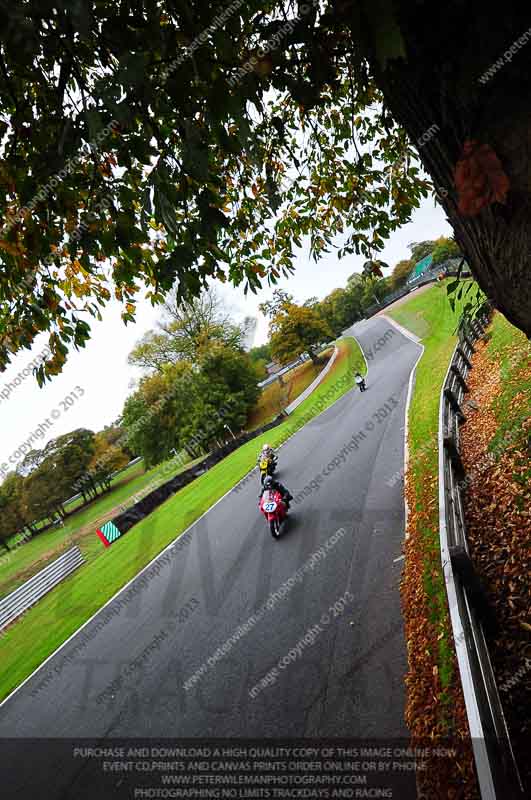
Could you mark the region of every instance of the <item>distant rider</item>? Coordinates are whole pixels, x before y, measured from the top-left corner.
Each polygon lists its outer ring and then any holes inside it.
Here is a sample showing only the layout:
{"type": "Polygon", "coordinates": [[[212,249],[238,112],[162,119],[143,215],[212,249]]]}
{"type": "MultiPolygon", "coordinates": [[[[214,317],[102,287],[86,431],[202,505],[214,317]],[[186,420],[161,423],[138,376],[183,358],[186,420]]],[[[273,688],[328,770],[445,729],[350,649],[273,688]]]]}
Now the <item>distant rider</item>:
{"type": "Polygon", "coordinates": [[[264,444],[260,453],[257,460],[258,465],[263,459],[272,460],[275,465],[277,461],[277,457],[274,451],[269,444],[264,444]]]}
{"type": "Polygon", "coordinates": [[[264,480],[263,486],[258,497],[260,500],[265,490],[266,491],[278,491],[280,494],[286,506],[286,510],[289,510],[289,504],[293,497],[287,488],[282,484],[271,476],[268,475],[264,480]]]}
{"type": "Polygon", "coordinates": [[[360,391],[364,391],[366,389],[365,382],[365,381],[362,375],[358,372],[356,372],[355,375],[355,381],[358,386],[359,386],[360,390],[360,391]]]}

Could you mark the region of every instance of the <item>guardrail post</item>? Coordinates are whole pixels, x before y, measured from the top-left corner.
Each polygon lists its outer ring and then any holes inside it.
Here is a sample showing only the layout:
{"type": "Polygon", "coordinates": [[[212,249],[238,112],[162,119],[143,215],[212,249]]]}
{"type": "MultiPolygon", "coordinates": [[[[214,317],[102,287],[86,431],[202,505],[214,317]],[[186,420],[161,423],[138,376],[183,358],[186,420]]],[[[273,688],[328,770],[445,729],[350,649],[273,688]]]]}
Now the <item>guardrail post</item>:
{"type": "Polygon", "coordinates": [[[464,479],[466,475],[466,471],[463,464],[461,457],[454,440],[452,436],[446,435],[443,438],[443,445],[447,452],[454,468],[460,480],[464,479]]]}
{"type": "Polygon", "coordinates": [[[481,337],[483,333],[483,327],[479,319],[475,319],[472,323],[472,330],[477,339],[478,338],[481,337]]]}
{"type": "Polygon", "coordinates": [[[471,341],[467,335],[468,334],[463,333],[462,338],[462,339],[467,345],[472,353],[475,353],[475,349],[471,341]]]}
{"type": "Polygon", "coordinates": [[[450,370],[455,376],[462,388],[464,393],[468,393],[469,389],[467,384],[464,378],[461,374],[458,368],[455,364],[451,364],[450,370]]]}
{"type": "Polygon", "coordinates": [[[497,621],[490,605],[483,585],[476,571],[473,563],[465,548],[459,545],[449,547],[449,550],[452,566],[459,576],[462,582],[466,585],[470,599],[473,603],[485,630],[490,635],[495,635],[498,629],[497,621]]]}
{"type": "Polygon", "coordinates": [[[466,418],[462,410],[456,397],[450,388],[446,387],[443,392],[444,396],[448,401],[450,406],[457,416],[458,416],[460,425],[464,422],[466,418]]]}
{"type": "Polygon", "coordinates": [[[470,361],[466,355],[460,344],[456,349],[456,353],[458,353],[463,359],[466,365],[469,369],[473,366],[472,365],[470,361]]]}

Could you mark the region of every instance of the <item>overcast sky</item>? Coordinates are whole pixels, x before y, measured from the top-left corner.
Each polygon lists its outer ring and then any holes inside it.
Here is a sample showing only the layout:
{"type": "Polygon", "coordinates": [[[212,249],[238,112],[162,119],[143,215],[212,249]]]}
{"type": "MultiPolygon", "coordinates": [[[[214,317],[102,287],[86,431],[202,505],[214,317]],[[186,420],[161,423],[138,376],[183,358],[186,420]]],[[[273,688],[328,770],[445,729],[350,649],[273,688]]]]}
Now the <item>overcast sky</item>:
{"type": "MultiPolygon", "coordinates": [[[[19,459],[13,453],[40,427],[42,438],[35,440],[31,447],[41,447],[52,438],[81,426],[96,431],[115,420],[122,411],[124,400],[131,391],[130,383],[142,373],[127,364],[127,357],[137,340],[155,324],[161,313],[160,307],[153,308],[148,301],[139,302],[136,324],[124,325],[120,318],[120,305],[116,302],[110,303],[103,312],[103,321],[91,320],[92,337],[83,350],[71,352],[63,372],[40,389],[31,374],[15,387],[5,400],[1,395],[6,393],[5,388],[46,345],[46,333],[37,340],[31,351],[25,350],[18,354],[6,372],[0,373],[0,428],[2,435],[0,443],[0,483],[3,467],[13,469],[19,459]],[[64,400],[70,395],[72,400],[64,400]]],[[[299,304],[313,296],[322,298],[336,288],[345,286],[348,276],[356,271],[360,272],[365,257],[352,255],[339,260],[335,251],[314,264],[308,257],[307,250],[302,249],[296,261],[297,270],[290,279],[280,282],[279,286],[288,290],[299,304]]],[[[414,214],[411,222],[393,234],[380,257],[392,267],[400,260],[409,257],[408,243],[435,238],[452,232],[441,208],[429,197],[414,214]]],[[[265,287],[257,296],[250,293],[245,297],[242,289],[215,282],[215,286],[237,319],[250,315],[258,317],[254,345],[267,341],[267,321],[258,310],[258,304],[271,297],[272,289],[265,287]]]]}

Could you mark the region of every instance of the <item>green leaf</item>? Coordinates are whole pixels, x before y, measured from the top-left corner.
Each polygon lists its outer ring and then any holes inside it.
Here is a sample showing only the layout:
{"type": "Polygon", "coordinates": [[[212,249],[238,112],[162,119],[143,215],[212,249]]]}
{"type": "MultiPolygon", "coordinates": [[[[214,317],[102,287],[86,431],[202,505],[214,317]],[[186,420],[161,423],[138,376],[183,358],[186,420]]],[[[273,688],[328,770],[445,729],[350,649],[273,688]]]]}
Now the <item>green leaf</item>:
{"type": "Polygon", "coordinates": [[[451,294],[455,291],[459,284],[459,280],[455,280],[447,284],[446,288],[447,294],[451,294]]]}
{"type": "Polygon", "coordinates": [[[407,59],[405,44],[395,12],[393,0],[364,0],[363,5],[372,30],[373,42],[377,58],[382,68],[386,68],[388,60],[399,58],[407,59]]]}

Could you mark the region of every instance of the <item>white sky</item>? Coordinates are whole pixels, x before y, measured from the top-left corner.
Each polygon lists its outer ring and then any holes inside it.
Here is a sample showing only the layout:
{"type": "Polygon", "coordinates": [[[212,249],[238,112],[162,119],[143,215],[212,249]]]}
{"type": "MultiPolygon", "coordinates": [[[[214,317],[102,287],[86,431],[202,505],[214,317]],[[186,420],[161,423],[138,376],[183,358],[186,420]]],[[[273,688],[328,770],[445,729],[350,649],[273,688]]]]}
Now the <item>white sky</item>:
{"type": "MultiPolygon", "coordinates": [[[[127,356],[139,338],[154,326],[161,313],[161,308],[144,301],[138,304],[136,324],[124,325],[120,318],[120,306],[115,300],[102,311],[103,321],[90,320],[92,337],[83,350],[71,352],[63,372],[40,389],[31,374],[4,399],[0,398],[0,483],[2,479],[2,467],[14,468],[13,454],[50,415],[54,409],[55,421],[31,447],[41,447],[52,438],[81,426],[96,431],[115,420],[120,414],[127,395],[131,393],[130,382],[140,376],[140,371],[127,365],[127,356]],[[79,386],[85,393],[66,408],[60,402],[79,386]]],[[[322,298],[336,288],[345,286],[348,276],[356,271],[360,272],[365,257],[353,255],[338,260],[337,253],[333,252],[316,263],[308,259],[307,250],[302,249],[296,261],[297,269],[292,278],[279,282],[279,286],[289,291],[299,304],[313,296],[322,298]]],[[[451,235],[452,231],[441,208],[429,197],[413,215],[412,221],[393,234],[380,256],[392,267],[400,260],[409,257],[408,243],[451,235]]],[[[274,289],[267,287],[257,294],[244,296],[243,289],[215,282],[217,290],[238,320],[247,315],[258,317],[254,345],[263,344],[267,339],[267,321],[258,310],[258,304],[271,297],[274,289]]],[[[0,393],[43,348],[47,340],[46,334],[36,341],[31,351],[20,352],[5,372],[0,374],[0,393]]]]}

